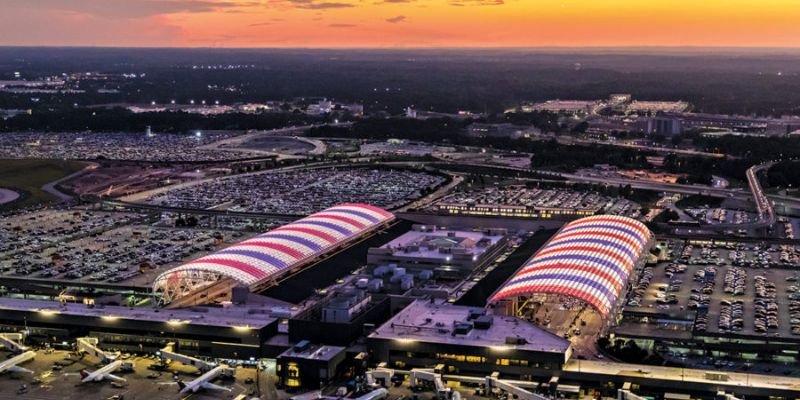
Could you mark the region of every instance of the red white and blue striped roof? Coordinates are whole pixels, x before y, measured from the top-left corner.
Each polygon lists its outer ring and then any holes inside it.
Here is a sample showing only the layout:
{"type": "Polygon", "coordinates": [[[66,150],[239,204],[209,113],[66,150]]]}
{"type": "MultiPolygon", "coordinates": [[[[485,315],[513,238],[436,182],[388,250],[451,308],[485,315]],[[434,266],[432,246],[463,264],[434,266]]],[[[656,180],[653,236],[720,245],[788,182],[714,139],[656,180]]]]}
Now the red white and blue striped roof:
{"type": "Polygon", "coordinates": [[[549,294],[562,295],[579,299],[592,306],[605,316],[613,309],[635,265],[647,250],[652,234],[646,226],[638,221],[627,217],[608,215],[599,215],[579,219],[568,223],[554,236],[490,298],[489,302],[493,303],[505,298],[524,295],[539,294],[549,294]]]}
{"type": "Polygon", "coordinates": [[[321,255],[354,238],[394,218],[393,214],[377,207],[361,204],[348,203],[329,208],[268,232],[197,259],[168,271],[159,276],[154,283],[154,290],[158,291],[164,283],[171,281],[180,281],[181,275],[187,272],[207,272],[232,278],[244,285],[251,286],[259,284],[277,276],[283,272],[321,255]]]}

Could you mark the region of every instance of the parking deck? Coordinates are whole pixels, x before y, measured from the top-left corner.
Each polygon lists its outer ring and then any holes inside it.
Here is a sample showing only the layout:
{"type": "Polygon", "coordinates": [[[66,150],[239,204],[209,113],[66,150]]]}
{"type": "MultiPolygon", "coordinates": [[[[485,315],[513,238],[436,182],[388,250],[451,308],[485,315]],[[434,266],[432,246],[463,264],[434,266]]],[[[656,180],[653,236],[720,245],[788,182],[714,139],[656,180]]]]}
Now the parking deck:
{"type": "Polygon", "coordinates": [[[639,308],[657,310],[665,314],[688,312],[697,312],[697,317],[692,328],[696,334],[727,335],[750,337],[800,339],[800,269],[793,265],[797,251],[794,246],[787,246],[734,243],[723,245],[690,245],[680,241],[671,241],[670,245],[673,253],[672,261],[667,260],[646,268],[639,282],[630,292],[626,301],[629,309],[639,308]]]}

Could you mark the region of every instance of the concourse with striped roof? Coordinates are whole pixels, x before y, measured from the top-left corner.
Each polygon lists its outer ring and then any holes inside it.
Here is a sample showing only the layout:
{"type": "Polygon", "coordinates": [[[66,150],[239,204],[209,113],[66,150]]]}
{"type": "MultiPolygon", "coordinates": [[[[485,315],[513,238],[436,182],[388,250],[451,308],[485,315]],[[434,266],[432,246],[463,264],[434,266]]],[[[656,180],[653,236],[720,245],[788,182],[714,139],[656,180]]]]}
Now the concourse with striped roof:
{"type": "Polygon", "coordinates": [[[503,302],[516,313],[519,307],[518,299],[539,296],[563,296],[581,301],[592,307],[604,318],[613,313],[627,286],[630,277],[645,260],[654,236],[645,225],[631,218],[611,215],[599,215],[578,219],[565,225],[490,297],[489,304],[497,304],[503,302]]]}
{"type": "MultiPolygon", "coordinates": [[[[265,286],[290,272],[295,271],[329,253],[359,239],[394,220],[394,215],[380,208],[363,204],[348,203],[335,206],[174,268],[159,275],[153,283],[153,291],[162,304],[169,304],[174,307],[191,305],[196,302],[190,298],[214,285],[218,287],[217,293],[222,294],[237,286],[244,286],[252,290],[265,286]]],[[[204,293],[203,298],[214,297],[204,293]]]]}

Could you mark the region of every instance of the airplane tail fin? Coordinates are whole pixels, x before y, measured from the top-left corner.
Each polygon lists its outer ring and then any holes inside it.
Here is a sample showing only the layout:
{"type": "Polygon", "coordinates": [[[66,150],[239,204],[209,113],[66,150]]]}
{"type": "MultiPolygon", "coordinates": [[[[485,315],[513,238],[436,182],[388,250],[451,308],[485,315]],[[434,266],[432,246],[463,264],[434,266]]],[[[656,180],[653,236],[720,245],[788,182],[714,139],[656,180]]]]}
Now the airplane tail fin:
{"type": "Polygon", "coordinates": [[[177,383],[179,387],[179,391],[184,389],[186,386],[186,384],[181,380],[177,381],[177,383]]]}
{"type": "Polygon", "coordinates": [[[79,371],[81,378],[87,378],[85,377],[89,376],[89,372],[85,369],[83,369],[79,371]]]}

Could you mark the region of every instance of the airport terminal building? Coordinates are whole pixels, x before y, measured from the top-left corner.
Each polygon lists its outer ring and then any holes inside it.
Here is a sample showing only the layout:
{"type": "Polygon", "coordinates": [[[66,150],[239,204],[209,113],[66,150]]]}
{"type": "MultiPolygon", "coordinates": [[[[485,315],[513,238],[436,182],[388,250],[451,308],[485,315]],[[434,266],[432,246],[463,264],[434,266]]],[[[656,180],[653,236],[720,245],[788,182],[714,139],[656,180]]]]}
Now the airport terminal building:
{"type": "Polygon", "coordinates": [[[537,325],[530,316],[531,303],[556,308],[567,298],[587,305],[599,315],[603,330],[616,323],[620,306],[632,279],[646,260],[653,238],[652,234],[641,222],[625,217],[603,215],[584,218],[566,224],[505,282],[489,298],[485,309],[417,301],[385,323],[367,338],[376,359],[398,368],[407,366],[418,367],[443,364],[456,372],[487,374],[497,371],[504,376],[523,379],[532,375],[547,376],[561,369],[573,352],[570,342],[549,328],[537,325]]]}
{"type": "Polygon", "coordinates": [[[98,337],[103,346],[128,351],[155,351],[174,341],[181,352],[208,357],[246,360],[276,356],[289,347],[288,343],[264,345],[284,328],[288,320],[298,314],[300,309],[294,305],[253,293],[276,283],[278,279],[300,270],[332,253],[370,235],[394,221],[392,214],[377,207],[363,204],[343,204],[325,210],[169,270],[158,276],[153,283],[153,307],[132,307],[71,303],[32,299],[0,298],[0,331],[16,332],[27,329],[31,341],[54,344],[82,336],[98,337]]]}
{"type": "Polygon", "coordinates": [[[654,241],[653,234],[640,222],[630,218],[618,216],[603,215],[583,218],[564,225],[552,238],[491,296],[489,303],[497,306],[509,315],[519,315],[521,300],[535,299],[546,302],[548,297],[566,297],[578,299],[596,310],[607,324],[615,322],[623,299],[638,271],[647,261],[647,254],[654,241]]]}

